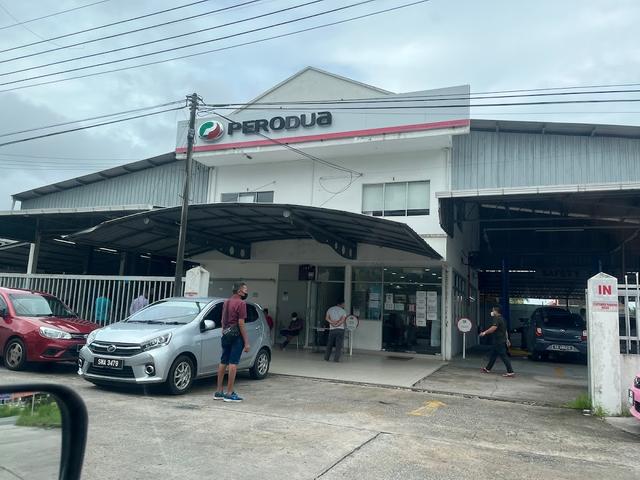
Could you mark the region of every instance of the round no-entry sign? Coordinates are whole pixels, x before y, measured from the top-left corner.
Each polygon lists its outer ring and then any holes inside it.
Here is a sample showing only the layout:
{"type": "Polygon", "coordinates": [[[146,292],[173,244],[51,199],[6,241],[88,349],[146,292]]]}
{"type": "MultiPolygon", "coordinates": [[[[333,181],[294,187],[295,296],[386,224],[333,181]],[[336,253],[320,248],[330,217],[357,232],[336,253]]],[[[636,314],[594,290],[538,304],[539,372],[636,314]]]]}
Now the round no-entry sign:
{"type": "Polygon", "coordinates": [[[466,333],[471,331],[472,327],[472,322],[467,318],[462,318],[458,320],[457,326],[459,331],[463,333],[466,333]]]}
{"type": "Polygon", "coordinates": [[[345,324],[346,328],[351,331],[355,330],[358,326],[359,322],[359,318],[354,315],[350,315],[346,317],[345,324]]]}

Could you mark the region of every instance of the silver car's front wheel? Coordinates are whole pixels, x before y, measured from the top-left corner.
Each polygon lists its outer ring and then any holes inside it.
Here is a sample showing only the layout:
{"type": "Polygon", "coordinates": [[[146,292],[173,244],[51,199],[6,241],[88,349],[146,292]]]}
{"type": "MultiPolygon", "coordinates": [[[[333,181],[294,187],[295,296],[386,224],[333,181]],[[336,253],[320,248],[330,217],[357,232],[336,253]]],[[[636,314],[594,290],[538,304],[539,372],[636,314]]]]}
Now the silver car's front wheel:
{"type": "Polygon", "coordinates": [[[192,360],[188,356],[182,355],[177,358],[172,365],[167,380],[167,386],[170,393],[177,395],[185,393],[189,390],[193,381],[194,373],[194,365],[192,360]]]}

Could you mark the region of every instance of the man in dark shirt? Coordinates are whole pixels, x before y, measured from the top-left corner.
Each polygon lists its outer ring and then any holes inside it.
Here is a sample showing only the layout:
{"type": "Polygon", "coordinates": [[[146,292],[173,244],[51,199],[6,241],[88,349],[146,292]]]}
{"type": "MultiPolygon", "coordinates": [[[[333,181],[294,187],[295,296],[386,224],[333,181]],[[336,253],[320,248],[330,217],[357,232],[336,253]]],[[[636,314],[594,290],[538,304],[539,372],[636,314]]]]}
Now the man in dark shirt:
{"type": "Polygon", "coordinates": [[[493,367],[497,358],[500,357],[507,369],[507,373],[502,376],[511,378],[515,375],[513,371],[511,363],[507,355],[507,347],[509,343],[505,321],[502,315],[501,307],[494,306],[491,313],[492,319],[492,324],[488,329],[480,333],[481,337],[492,335],[493,343],[489,363],[481,369],[485,373],[489,373],[493,367]]]}
{"type": "Polygon", "coordinates": [[[234,386],[237,368],[242,352],[249,352],[250,346],[245,326],[245,321],[247,317],[247,307],[245,301],[248,295],[248,288],[246,284],[241,283],[233,285],[233,295],[224,302],[222,314],[222,357],[218,368],[217,385],[217,390],[214,394],[214,399],[229,402],[239,402],[243,400],[234,390],[234,386]],[[228,366],[228,385],[226,395],[223,390],[224,375],[228,366]]]}
{"type": "Polygon", "coordinates": [[[284,350],[291,340],[293,338],[299,336],[303,327],[303,321],[298,317],[296,312],[291,313],[291,320],[289,325],[287,329],[281,329],[279,334],[285,337],[284,342],[280,346],[281,350],[284,350]]]}

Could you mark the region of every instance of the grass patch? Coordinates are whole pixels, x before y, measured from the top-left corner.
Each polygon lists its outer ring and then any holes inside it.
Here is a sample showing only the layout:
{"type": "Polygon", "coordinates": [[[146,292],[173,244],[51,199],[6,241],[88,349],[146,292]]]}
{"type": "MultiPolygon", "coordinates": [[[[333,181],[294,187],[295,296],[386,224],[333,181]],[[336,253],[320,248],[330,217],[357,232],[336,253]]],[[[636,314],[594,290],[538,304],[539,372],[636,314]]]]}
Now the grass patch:
{"type": "Polygon", "coordinates": [[[37,406],[34,411],[32,416],[30,408],[26,408],[21,411],[19,417],[16,422],[16,426],[24,426],[48,428],[61,428],[61,414],[57,403],[54,401],[49,403],[45,403],[37,406]]]}
{"type": "Polygon", "coordinates": [[[591,401],[588,394],[586,393],[580,395],[575,399],[571,401],[564,405],[565,407],[578,410],[591,410],[592,406],[591,401]]]}
{"type": "Polygon", "coordinates": [[[592,414],[597,417],[602,418],[609,416],[606,411],[602,406],[599,405],[592,409],[592,414]]]}
{"type": "Polygon", "coordinates": [[[8,405],[0,405],[0,418],[3,418],[16,416],[20,415],[20,414],[22,410],[20,407],[8,405]]]}

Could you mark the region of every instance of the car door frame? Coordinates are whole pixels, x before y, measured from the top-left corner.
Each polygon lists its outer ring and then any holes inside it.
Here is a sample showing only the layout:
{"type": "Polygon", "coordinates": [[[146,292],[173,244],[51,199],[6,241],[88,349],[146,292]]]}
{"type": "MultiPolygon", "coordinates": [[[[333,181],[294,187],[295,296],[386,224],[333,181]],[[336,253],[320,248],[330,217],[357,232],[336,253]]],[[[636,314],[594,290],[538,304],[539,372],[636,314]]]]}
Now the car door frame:
{"type": "Polygon", "coordinates": [[[245,327],[250,345],[250,352],[243,352],[239,364],[239,368],[247,368],[251,366],[258,351],[262,344],[262,340],[264,333],[264,326],[265,322],[262,321],[261,309],[258,305],[247,302],[247,319],[245,319],[245,327]],[[255,320],[253,316],[250,312],[252,308],[255,312],[255,320]]]}
{"type": "Polygon", "coordinates": [[[221,319],[223,300],[213,302],[208,306],[207,310],[198,322],[200,331],[197,335],[196,343],[199,344],[198,376],[213,376],[217,371],[222,351],[221,341],[222,335],[221,319]],[[214,329],[203,331],[204,321],[217,307],[220,307],[220,318],[219,323],[213,319],[216,324],[214,329]],[[211,352],[209,357],[206,355],[211,352]]]}

